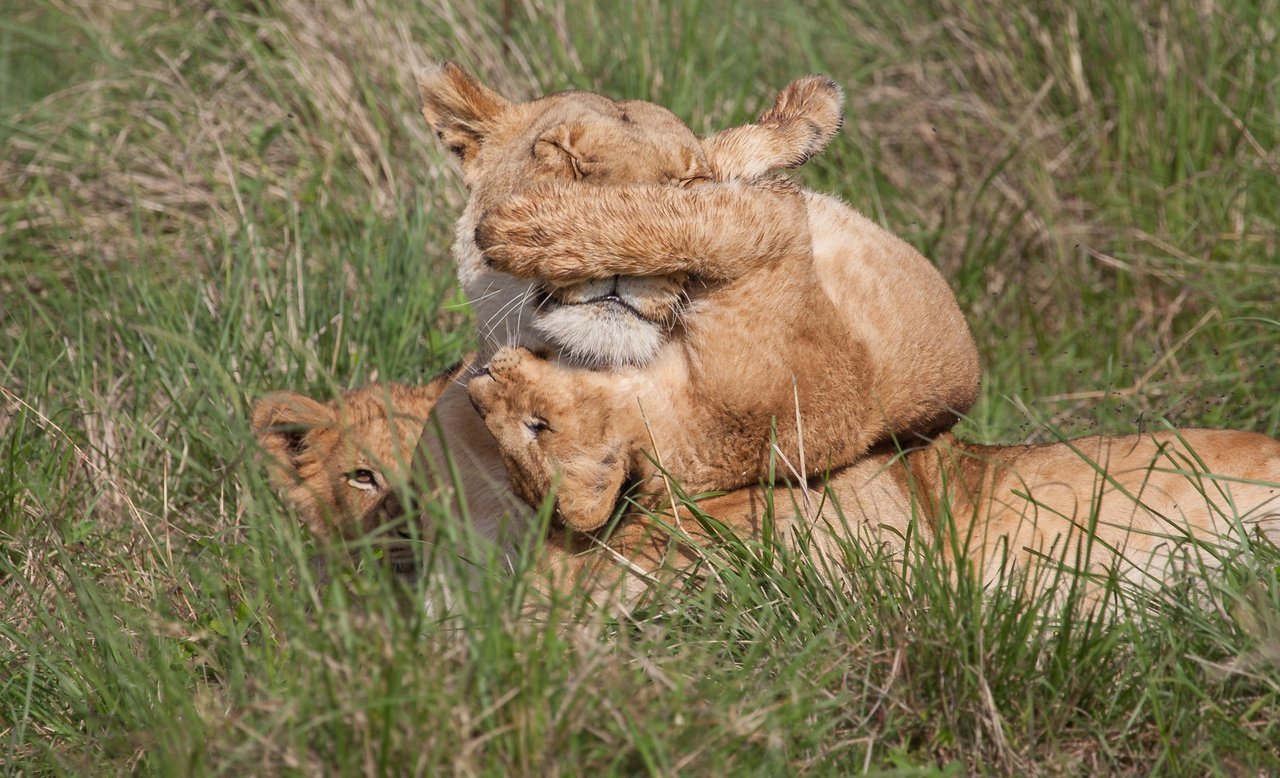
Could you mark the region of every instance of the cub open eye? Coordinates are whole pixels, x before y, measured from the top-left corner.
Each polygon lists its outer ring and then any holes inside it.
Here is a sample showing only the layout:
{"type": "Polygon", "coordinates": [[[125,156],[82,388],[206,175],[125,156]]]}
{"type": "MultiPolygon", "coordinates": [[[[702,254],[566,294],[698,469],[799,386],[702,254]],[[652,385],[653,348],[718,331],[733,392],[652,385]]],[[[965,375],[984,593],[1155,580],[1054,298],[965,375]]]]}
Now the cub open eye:
{"type": "Polygon", "coordinates": [[[546,420],[539,417],[534,417],[525,421],[526,427],[535,435],[545,432],[554,432],[546,420]]]}
{"type": "Polygon", "coordinates": [[[357,469],[346,473],[347,479],[349,485],[355,488],[368,491],[372,491],[379,488],[376,476],[373,471],[366,469],[357,469]]]}

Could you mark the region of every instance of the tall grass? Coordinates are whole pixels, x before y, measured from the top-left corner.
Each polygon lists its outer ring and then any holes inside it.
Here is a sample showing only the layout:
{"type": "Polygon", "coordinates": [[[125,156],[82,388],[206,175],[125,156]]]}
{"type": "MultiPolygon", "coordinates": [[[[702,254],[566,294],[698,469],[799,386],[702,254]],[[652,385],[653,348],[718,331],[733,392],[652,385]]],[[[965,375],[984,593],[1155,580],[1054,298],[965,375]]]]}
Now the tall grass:
{"type": "Polygon", "coordinates": [[[974,440],[1014,442],[1094,430],[1121,432],[1171,422],[1280,432],[1280,264],[1280,70],[1276,2],[1003,4],[893,2],[860,8],[822,0],[787,5],[722,2],[609,6],[553,0],[480,3],[380,0],[341,5],[282,0],[4,2],[0,1],[0,520],[0,760],[7,774],[143,772],[595,773],[854,772],[1258,773],[1280,770],[1280,554],[1262,542],[1195,584],[1173,581],[1114,620],[1054,618],[1046,605],[956,582],[924,553],[896,562],[852,544],[835,590],[808,557],[744,545],[717,557],[715,582],[619,623],[568,601],[545,622],[520,621],[521,576],[496,576],[445,621],[406,604],[422,599],[369,560],[326,581],[312,574],[313,548],[270,493],[249,441],[245,410],[262,391],[285,387],[326,395],[375,379],[418,380],[468,347],[467,313],[453,285],[447,247],[464,192],[417,113],[414,67],[450,55],[513,97],[573,86],[662,102],[701,131],[747,119],[793,76],[823,70],[849,93],[848,130],[799,178],[841,196],[928,252],[951,280],[983,348],[984,397],[962,428],[974,440]]]}

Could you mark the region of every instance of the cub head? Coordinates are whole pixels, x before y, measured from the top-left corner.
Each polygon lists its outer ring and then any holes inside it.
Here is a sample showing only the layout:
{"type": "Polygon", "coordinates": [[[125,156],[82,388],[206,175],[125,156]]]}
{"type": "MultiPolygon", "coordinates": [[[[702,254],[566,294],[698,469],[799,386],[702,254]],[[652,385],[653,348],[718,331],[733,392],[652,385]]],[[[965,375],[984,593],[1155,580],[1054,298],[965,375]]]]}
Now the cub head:
{"type": "Polygon", "coordinates": [[[686,288],[691,281],[685,274],[654,277],[615,277],[565,287],[514,278],[487,267],[475,240],[475,227],[486,210],[531,184],[549,181],[581,181],[584,185],[655,184],[687,187],[763,175],[772,171],[797,167],[823,148],[841,127],[843,96],[838,86],[824,77],[810,76],[790,84],[758,121],[700,139],[667,108],[639,100],[617,101],[593,93],[572,91],[553,94],[527,102],[512,102],[485,86],[451,62],[424,71],[418,78],[425,119],[460,164],[471,196],[458,225],[453,249],[461,284],[478,317],[482,334],[492,343],[548,348],[593,367],[645,364],[657,354],[687,301],[686,288]]]}
{"type": "Polygon", "coordinates": [[[421,387],[390,383],[373,384],[347,393],[338,400],[324,403],[294,392],[274,392],[253,404],[251,426],[264,453],[271,483],[284,500],[295,509],[308,530],[320,538],[352,540],[370,535],[379,536],[388,559],[396,569],[412,569],[416,560],[398,491],[405,486],[415,448],[426,422],[439,397],[464,368],[462,364],[421,387]]]}

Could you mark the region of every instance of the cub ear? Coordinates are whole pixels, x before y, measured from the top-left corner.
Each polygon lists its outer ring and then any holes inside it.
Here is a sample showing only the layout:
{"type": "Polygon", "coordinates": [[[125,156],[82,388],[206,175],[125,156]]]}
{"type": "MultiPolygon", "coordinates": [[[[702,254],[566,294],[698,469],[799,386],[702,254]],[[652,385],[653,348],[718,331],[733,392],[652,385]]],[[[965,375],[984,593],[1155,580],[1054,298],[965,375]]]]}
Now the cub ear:
{"type": "Polygon", "coordinates": [[[782,90],[771,107],[764,111],[757,122],[728,129],[703,139],[702,144],[718,180],[758,177],[774,170],[797,168],[823,149],[838,132],[843,124],[844,95],[839,85],[823,75],[811,75],[794,81],[782,90]]]}
{"type": "Polygon", "coordinates": [[[268,457],[268,469],[272,485],[284,495],[299,482],[299,463],[309,446],[309,433],[318,428],[335,426],[338,412],[332,405],[323,404],[303,395],[291,392],[275,392],[255,402],[252,409],[251,424],[256,439],[268,457]]]}
{"type": "Polygon", "coordinates": [[[398,411],[411,418],[425,423],[440,398],[451,384],[470,371],[476,360],[476,355],[471,353],[465,355],[462,359],[424,384],[390,384],[395,405],[398,411]]]}
{"type": "Polygon", "coordinates": [[[425,419],[430,413],[436,403],[450,385],[471,371],[476,363],[478,356],[474,353],[467,353],[458,361],[437,375],[424,385],[413,387],[414,402],[420,417],[425,419]]]}
{"type": "Polygon", "coordinates": [[[482,84],[453,62],[446,62],[425,69],[419,73],[418,80],[423,116],[448,150],[459,158],[465,170],[492,129],[493,123],[509,109],[511,104],[507,99],[482,84]]]}

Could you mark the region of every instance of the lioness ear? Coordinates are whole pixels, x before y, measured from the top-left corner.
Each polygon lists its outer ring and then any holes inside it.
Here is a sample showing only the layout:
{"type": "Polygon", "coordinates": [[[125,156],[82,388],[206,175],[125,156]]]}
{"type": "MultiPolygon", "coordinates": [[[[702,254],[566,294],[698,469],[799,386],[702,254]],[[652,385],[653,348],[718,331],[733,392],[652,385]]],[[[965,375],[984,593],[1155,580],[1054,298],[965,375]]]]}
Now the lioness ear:
{"type": "Polygon", "coordinates": [[[459,158],[465,170],[491,130],[493,122],[508,110],[511,104],[508,100],[482,84],[452,61],[420,71],[418,81],[424,117],[448,150],[459,158]]]}
{"type": "Polygon", "coordinates": [[[843,123],[843,92],[836,82],[821,75],[812,75],[794,81],[782,90],[772,106],[763,113],[757,122],[728,129],[703,139],[702,144],[718,180],[753,178],[775,170],[796,168],[823,149],[840,129],[843,123]]]}
{"type": "Polygon", "coordinates": [[[291,392],[276,392],[254,403],[252,411],[251,425],[256,438],[268,457],[268,470],[273,487],[286,496],[297,485],[299,461],[307,449],[309,433],[317,428],[333,426],[337,420],[337,411],[333,406],[323,404],[303,395],[291,392]]]}

